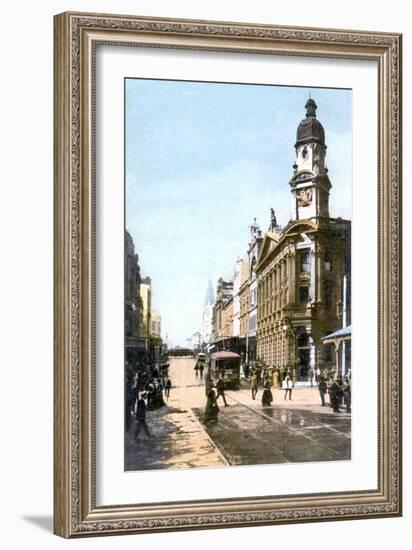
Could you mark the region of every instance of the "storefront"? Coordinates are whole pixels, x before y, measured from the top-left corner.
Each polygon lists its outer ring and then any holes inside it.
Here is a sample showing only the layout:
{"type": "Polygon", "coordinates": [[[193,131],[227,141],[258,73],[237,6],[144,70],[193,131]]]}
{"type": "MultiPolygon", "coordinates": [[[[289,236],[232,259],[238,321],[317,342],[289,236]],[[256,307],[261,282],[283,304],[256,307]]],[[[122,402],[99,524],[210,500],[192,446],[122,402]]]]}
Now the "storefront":
{"type": "Polygon", "coordinates": [[[343,377],[351,374],[351,325],[338,330],[322,338],[323,345],[332,345],[335,353],[335,368],[337,373],[343,377]]]}

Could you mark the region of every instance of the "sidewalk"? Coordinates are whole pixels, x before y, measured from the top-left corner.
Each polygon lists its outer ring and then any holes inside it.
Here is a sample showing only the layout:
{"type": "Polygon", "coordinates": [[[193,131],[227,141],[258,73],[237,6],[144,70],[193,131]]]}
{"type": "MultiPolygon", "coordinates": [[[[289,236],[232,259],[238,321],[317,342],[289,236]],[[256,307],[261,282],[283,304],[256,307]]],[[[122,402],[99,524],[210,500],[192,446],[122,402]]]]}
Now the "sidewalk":
{"type": "Polygon", "coordinates": [[[209,436],[193,412],[192,407],[204,403],[204,389],[200,386],[177,388],[171,391],[171,397],[166,406],[147,412],[147,421],[151,435],[150,439],[142,430],[137,441],[135,435],[136,420],[134,419],[130,430],[125,435],[126,439],[125,470],[149,470],[169,468],[178,469],[196,467],[218,467],[227,465],[226,460],[209,436]]]}
{"type": "MultiPolygon", "coordinates": [[[[306,409],[311,412],[334,416],[351,417],[351,414],[346,412],[345,406],[341,406],[341,412],[335,414],[330,406],[328,395],[325,396],[326,406],[322,406],[319,392],[317,386],[297,385],[292,390],[292,400],[284,399],[285,394],[285,390],[281,389],[271,389],[273,396],[272,408],[278,406],[283,408],[298,409],[306,409]]],[[[259,388],[255,400],[252,399],[251,392],[247,381],[242,381],[241,389],[237,391],[226,391],[226,394],[239,402],[250,407],[261,407],[261,401],[263,389],[259,388]]]]}

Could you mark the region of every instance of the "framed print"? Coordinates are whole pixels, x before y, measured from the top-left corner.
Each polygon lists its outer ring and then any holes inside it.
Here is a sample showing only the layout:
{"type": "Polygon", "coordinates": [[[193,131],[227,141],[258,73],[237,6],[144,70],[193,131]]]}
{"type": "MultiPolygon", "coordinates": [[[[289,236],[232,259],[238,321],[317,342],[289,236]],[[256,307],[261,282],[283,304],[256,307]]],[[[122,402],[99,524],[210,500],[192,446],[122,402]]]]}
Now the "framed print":
{"type": "Polygon", "coordinates": [[[261,525],[283,523],[397,516],[401,515],[401,39],[399,34],[74,13],[55,16],[55,514],[55,534],[67,537],[261,525]]]}

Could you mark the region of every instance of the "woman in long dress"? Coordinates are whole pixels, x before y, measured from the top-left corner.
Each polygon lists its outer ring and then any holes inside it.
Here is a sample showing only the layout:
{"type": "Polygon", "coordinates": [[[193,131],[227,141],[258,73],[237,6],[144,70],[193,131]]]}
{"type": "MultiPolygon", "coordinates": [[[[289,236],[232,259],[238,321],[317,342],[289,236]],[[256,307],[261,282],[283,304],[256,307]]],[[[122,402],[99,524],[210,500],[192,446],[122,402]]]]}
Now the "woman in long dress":
{"type": "Polygon", "coordinates": [[[264,384],[264,389],[262,395],[262,406],[271,406],[271,404],[273,400],[273,396],[271,390],[270,382],[271,381],[267,380],[264,384]]]}
{"type": "Polygon", "coordinates": [[[210,389],[207,395],[207,402],[205,412],[205,422],[216,422],[218,417],[219,409],[216,400],[216,394],[214,389],[210,389]]]}

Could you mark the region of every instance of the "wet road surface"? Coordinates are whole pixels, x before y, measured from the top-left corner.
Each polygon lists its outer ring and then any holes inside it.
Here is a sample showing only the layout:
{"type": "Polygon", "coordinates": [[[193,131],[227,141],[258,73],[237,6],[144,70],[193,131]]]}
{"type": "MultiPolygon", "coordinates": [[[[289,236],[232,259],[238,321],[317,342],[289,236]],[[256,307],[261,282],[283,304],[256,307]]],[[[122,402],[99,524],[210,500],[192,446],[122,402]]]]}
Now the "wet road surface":
{"type": "Polygon", "coordinates": [[[283,390],[273,390],[274,400],[271,407],[263,407],[258,399],[252,400],[247,384],[241,391],[226,391],[228,407],[219,399],[220,413],[216,424],[204,423],[204,410],[206,402],[203,379],[195,375],[193,359],[189,358],[171,359],[169,373],[173,385],[167,406],[147,413],[147,422],[152,435],[149,439],[142,431],[137,442],[134,436],[134,424],[126,436],[125,470],[203,467],[218,467],[230,465],[270,464],[279,463],[348,460],[351,455],[351,418],[348,413],[334,414],[329,407],[321,407],[316,388],[295,389],[291,401],[283,401],[283,390]]]}

